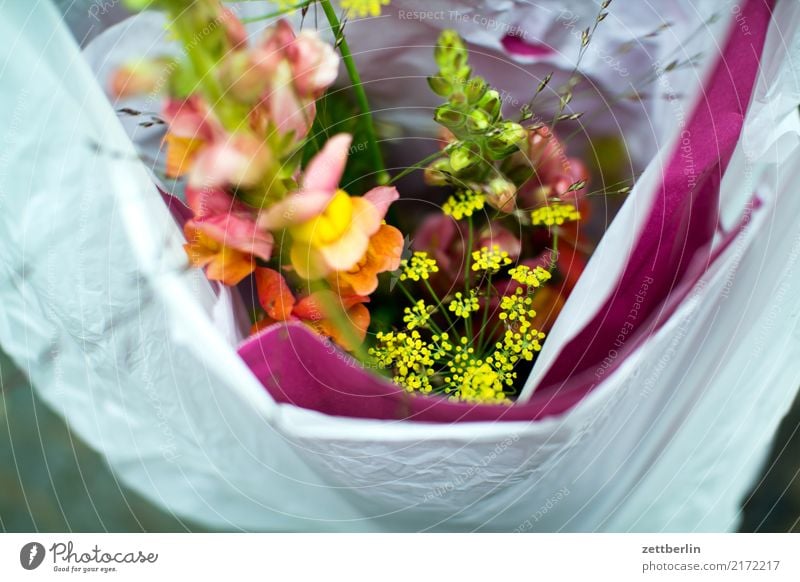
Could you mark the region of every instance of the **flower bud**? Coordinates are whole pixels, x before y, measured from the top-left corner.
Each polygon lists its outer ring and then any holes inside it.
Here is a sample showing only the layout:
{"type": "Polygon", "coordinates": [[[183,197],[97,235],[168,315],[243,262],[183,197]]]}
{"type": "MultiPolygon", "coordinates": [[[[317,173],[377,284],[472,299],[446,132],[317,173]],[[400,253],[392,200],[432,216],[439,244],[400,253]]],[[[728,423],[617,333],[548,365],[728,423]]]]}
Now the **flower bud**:
{"type": "Polygon", "coordinates": [[[527,132],[524,127],[517,123],[509,121],[505,121],[501,126],[501,139],[508,143],[510,145],[518,145],[524,142],[527,137],[527,132]]]}
{"type": "Polygon", "coordinates": [[[487,145],[490,155],[496,159],[501,159],[516,151],[518,145],[526,139],[527,135],[525,128],[515,122],[505,121],[492,134],[488,136],[487,145]]]}
{"type": "Polygon", "coordinates": [[[429,185],[438,186],[446,185],[448,182],[448,176],[453,171],[450,165],[448,158],[439,158],[426,167],[423,174],[425,183],[429,185]]]}
{"type": "Polygon", "coordinates": [[[471,67],[467,65],[466,62],[462,65],[455,68],[452,73],[452,77],[459,82],[462,83],[466,82],[470,77],[472,71],[471,67]]]}
{"type": "Polygon", "coordinates": [[[125,64],[115,71],[111,79],[110,91],[113,96],[119,99],[155,91],[164,86],[173,66],[172,61],[168,59],[145,59],[125,64]]]}
{"type": "Polygon", "coordinates": [[[336,52],[332,46],[322,40],[316,31],[304,30],[296,36],[292,44],[286,48],[286,54],[292,66],[294,76],[293,81],[300,95],[316,98],[320,97],[325,90],[332,85],[338,75],[339,65],[339,59],[336,52]]]}
{"type": "Polygon", "coordinates": [[[493,207],[502,212],[508,213],[512,213],[516,206],[516,193],[517,189],[515,185],[507,179],[498,176],[492,179],[487,186],[485,194],[487,202],[493,207]]]}
{"type": "Polygon", "coordinates": [[[466,122],[467,129],[471,132],[481,134],[485,132],[490,126],[490,119],[487,113],[480,109],[473,109],[467,117],[466,122]]]}
{"type": "Polygon", "coordinates": [[[440,76],[434,76],[426,78],[432,91],[438,95],[445,97],[449,96],[453,90],[453,84],[444,77],[440,76]]]}
{"type": "Polygon", "coordinates": [[[464,125],[465,119],[463,112],[456,110],[451,104],[447,103],[439,106],[435,111],[434,120],[438,123],[450,129],[455,129],[464,125]]]}
{"type": "Polygon", "coordinates": [[[474,77],[467,82],[464,90],[468,103],[473,104],[478,103],[487,91],[487,84],[481,77],[474,77]]]}
{"type": "Polygon", "coordinates": [[[462,41],[458,33],[450,29],[446,29],[440,35],[434,53],[435,60],[441,71],[446,74],[452,74],[465,65],[467,60],[467,53],[462,41]]]}
{"type": "Polygon", "coordinates": [[[265,144],[253,136],[246,134],[235,134],[225,140],[221,140],[202,149],[198,155],[189,175],[189,183],[192,187],[199,188],[227,187],[244,188],[255,186],[263,176],[271,158],[271,154],[265,144]]]}
{"type": "Polygon", "coordinates": [[[222,85],[233,98],[242,103],[251,103],[259,99],[266,89],[270,78],[264,68],[255,64],[248,53],[244,51],[231,51],[220,64],[219,73],[219,78],[222,85]]]}
{"type": "Polygon", "coordinates": [[[449,163],[454,173],[458,173],[476,164],[480,161],[480,157],[476,151],[477,148],[470,144],[462,143],[462,144],[452,149],[449,154],[449,163]]]}
{"type": "Polygon", "coordinates": [[[478,106],[488,114],[493,120],[497,120],[501,112],[501,106],[502,104],[500,95],[495,89],[488,89],[482,96],[478,102],[478,106]]]}

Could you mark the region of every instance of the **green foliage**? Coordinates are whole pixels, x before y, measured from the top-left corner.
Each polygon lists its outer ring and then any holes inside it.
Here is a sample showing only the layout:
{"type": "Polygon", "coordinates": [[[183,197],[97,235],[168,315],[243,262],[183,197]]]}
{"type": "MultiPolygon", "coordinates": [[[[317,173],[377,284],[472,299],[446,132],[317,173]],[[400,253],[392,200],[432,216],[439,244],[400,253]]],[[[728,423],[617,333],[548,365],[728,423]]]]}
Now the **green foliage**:
{"type": "Polygon", "coordinates": [[[341,183],[342,187],[352,194],[362,194],[374,184],[375,167],[368,147],[369,137],[366,118],[343,91],[334,91],[326,94],[318,100],[316,117],[302,150],[301,155],[303,168],[322,147],[329,138],[339,133],[351,133],[353,137],[346,168],[341,183]]]}
{"type": "Polygon", "coordinates": [[[474,76],[468,62],[468,53],[460,37],[453,30],[444,30],[440,36],[434,55],[439,69],[438,73],[427,80],[433,92],[448,100],[435,109],[434,120],[453,134],[455,139],[444,149],[445,156],[435,161],[429,168],[435,171],[440,180],[459,188],[484,184],[499,174],[494,162],[502,160],[517,152],[526,140],[527,132],[520,124],[504,119],[502,115],[502,101],[500,93],[488,85],[482,77],[474,76]]]}

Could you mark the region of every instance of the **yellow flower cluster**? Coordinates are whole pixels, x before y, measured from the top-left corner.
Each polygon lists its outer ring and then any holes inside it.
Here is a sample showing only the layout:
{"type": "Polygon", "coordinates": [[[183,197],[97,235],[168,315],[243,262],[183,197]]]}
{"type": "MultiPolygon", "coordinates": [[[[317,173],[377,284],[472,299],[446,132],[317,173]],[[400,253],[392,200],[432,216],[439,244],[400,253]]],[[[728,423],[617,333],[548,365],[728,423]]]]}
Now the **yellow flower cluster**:
{"type": "Polygon", "coordinates": [[[506,330],[502,341],[496,344],[496,349],[509,355],[509,360],[515,363],[521,358],[527,361],[532,361],[536,352],[542,350],[541,341],[545,338],[545,334],[529,326],[526,331],[517,331],[510,329],[506,330]]]}
{"type": "Polygon", "coordinates": [[[358,17],[374,16],[375,17],[380,16],[383,6],[388,6],[391,0],[341,0],[340,4],[343,10],[349,11],[354,15],[358,17]]]}
{"type": "MultiPolygon", "coordinates": [[[[472,342],[464,336],[453,342],[447,333],[433,334],[427,340],[418,329],[429,328],[431,309],[421,300],[405,310],[404,320],[409,326],[409,331],[377,334],[377,345],[368,351],[378,365],[392,370],[393,381],[411,392],[442,392],[455,400],[490,403],[507,402],[517,376],[514,368],[521,360],[532,361],[536,352],[540,351],[545,334],[532,327],[531,320],[537,313],[531,308],[532,300],[530,296],[518,288],[514,295],[501,298],[500,318],[506,326],[501,338],[487,354],[478,354],[472,342]]],[[[449,308],[460,317],[467,317],[478,309],[477,298],[473,291],[469,296],[459,293],[449,308]]]]}
{"type": "Polygon", "coordinates": [[[449,379],[449,385],[457,389],[458,399],[469,402],[496,403],[507,402],[507,397],[504,391],[506,385],[511,386],[516,373],[508,374],[498,370],[487,361],[468,358],[464,361],[457,363],[453,360],[449,363],[448,368],[451,375],[449,379]]]}
{"type": "Polygon", "coordinates": [[[430,380],[434,373],[433,369],[439,356],[437,350],[424,341],[418,331],[413,331],[409,333],[401,332],[378,333],[376,337],[378,341],[377,347],[369,348],[369,354],[376,359],[376,365],[394,370],[393,381],[402,386],[408,391],[419,391],[427,394],[433,390],[430,380]]]}
{"type": "Polygon", "coordinates": [[[404,281],[409,279],[415,281],[425,280],[429,279],[431,273],[435,273],[439,271],[438,265],[435,260],[429,257],[427,252],[421,251],[416,251],[410,259],[402,259],[400,266],[401,272],[400,277],[400,281],[404,281]]]}
{"type": "Polygon", "coordinates": [[[509,255],[506,251],[502,251],[498,245],[493,245],[491,248],[487,247],[483,247],[479,250],[472,253],[473,260],[472,271],[485,271],[489,273],[496,273],[503,267],[513,263],[509,255]]]}
{"type": "Polygon", "coordinates": [[[468,296],[464,296],[464,294],[460,292],[456,293],[453,300],[451,300],[448,306],[449,311],[453,312],[457,317],[464,318],[469,318],[471,314],[479,310],[479,301],[473,290],[471,291],[468,296]]]}
{"type": "Polygon", "coordinates": [[[536,312],[531,307],[533,299],[529,296],[524,294],[521,288],[517,288],[513,295],[507,295],[502,297],[500,305],[501,311],[499,315],[500,320],[506,322],[520,331],[525,332],[531,325],[530,320],[536,316],[536,312]]]}
{"type": "Polygon", "coordinates": [[[532,269],[525,265],[519,265],[509,270],[509,274],[514,281],[526,286],[536,288],[551,278],[551,273],[539,265],[532,269]]]}
{"type": "Polygon", "coordinates": [[[423,300],[419,300],[411,307],[406,307],[404,310],[403,322],[406,323],[408,330],[425,327],[429,320],[432,309],[427,306],[423,300]]]}
{"type": "MultiPolygon", "coordinates": [[[[489,276],[477,278],[477,286],[471,288],[467,278],[466,288],[456,292],[446,301],[439,300],[432,286],[426,285],[440,310],[446,309],[457,318],[455,325],[463,325],[464,331],[450,334],[440,332],[433,318],[438,314],[451,323],[453,318],[420,298],[404,309],[403,321],[407,327],[405,331],[378,334],[376,345],[368,350],[377,364],[390,370],[394,382],[410,392],[447,394],[453,400],[488,403],[509,403],[517,377],[516,366],[525,361],[531,362],[541,349],[545,334],[534,327],[533,293],[551,278],[551,272],[540,266],[517,265],[507,271],[511,279],[520,285],[511,293],[501,294],[493,287],[489,276]],[[485,290],[487,299],[497,292],[499,304],[495,321],[489,320],[489,312],[485,313],[482,326],[491,326],[472,333],[473,315],[489,308],[489,302],[482,307],[480,298],[485,290]]],[[[493,275],[511,266],[513,261],[509,254],[496,244],[483,246],[470,254],[472,272],[493,275]]],[[[437,263],[425,252],[416,252],[401,263],[400,280],[425,281],[439,270],[437,263]]],[[[484,203],[481,197],[469,198],[473,194],[465,190],[449,200],[446,212],[456,218],[468,215],[484,203]]],[[[554,205],[546,209],[558,212],[554,205]]]]}
{"type": "Polygon", "coordinates": [[[531,221],[534,226],[548,226],[561,225],[567,222],[580,220],[581,216],[579,212],[573,204],[555,203],[538,208],[531,213],[531,221]]]}
{"type": "Polygon", "coordinates": [[[442,208],[444,214],[452,217],[457,220],[461,220],[462,218],[471,216],[476,211],[483,209],[485,202],[485,197],[482,193],[469,190],[463,190],[448,198],[442,208]]]}

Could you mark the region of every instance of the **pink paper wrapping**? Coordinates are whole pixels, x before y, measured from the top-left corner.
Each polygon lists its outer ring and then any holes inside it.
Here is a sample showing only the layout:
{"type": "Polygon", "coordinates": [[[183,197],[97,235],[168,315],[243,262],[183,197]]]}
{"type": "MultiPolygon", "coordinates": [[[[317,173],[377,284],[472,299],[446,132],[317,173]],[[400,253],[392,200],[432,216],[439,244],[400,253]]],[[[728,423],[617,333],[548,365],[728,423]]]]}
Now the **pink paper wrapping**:
{"type": "Polygon", "coordinates": [[[597,368],[613,349],[617,355],[604,371],[604,376],[620,365],[636,346],[659,328],[714,258],[711,245],[717,222],[720,181],[740,135],[748,102],[754,85],[771,12],[768,0],[748,0],[740,12],[749,25],[745,30],[733,22],[725,48],[663,174],[656,202],[612,295],[591,322],[563,348],[546,375],[544,381],[527,403],[508,406],[458,403],[439,397],[413,396],[355,363],[350,357],[333,348],[301,324],[273,327],[241,344],[239,354],[275,400],[332,415],[389,420],[398,419],[445,423],[465,421],[534,420],[566,411],[591,391],[598,383],[597,368]],[[632,300],[644,285],[648,284],[635,321],[628,320],[632,300]],[[627,329],[627,341],[619,348],[614,345],[622,327],[627,329]],[[691,169],[682,153],[691,151],[691,169]]]}

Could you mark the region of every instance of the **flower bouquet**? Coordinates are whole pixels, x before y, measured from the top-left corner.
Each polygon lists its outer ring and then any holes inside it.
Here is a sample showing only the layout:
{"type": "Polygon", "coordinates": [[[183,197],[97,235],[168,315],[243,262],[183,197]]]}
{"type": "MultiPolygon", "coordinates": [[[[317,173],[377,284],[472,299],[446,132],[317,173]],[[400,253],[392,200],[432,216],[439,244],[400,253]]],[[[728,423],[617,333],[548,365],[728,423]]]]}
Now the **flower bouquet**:
{"type": "MultiPolygon", "coordinates": [[[[44,391],[87,439],[99,445],[124,481],[178,513],[218,526],[254,529],[533,530],[722,529],[734,526],[738,502],[796,385],[782,365],[796,355],[791,326],[769,314],[790,306],[749,300],[778,280],[786,282],[782,297],[799,282],[787,253],[772,252],[796,231],[785,166],[797,158],[797,86],[785,55],[797,53],[797,6],[753,0],[723,8],[709,4],[665,24],[634,2],[565,3],[537,22],[531,8],[452,5],[426,13],[406,2],[221,3],[216,0],[128,2],[131,8],[152,8],[104,32],[83,53],[115,100],[113,113],[82,65],[78,79],[60,80],[79,115],[83,175],[98,167],[111,196],[92,207],[109,221],[108,255],[90,254],[91,265],[106,265],[114,334],[98,331],[90,368],[99,381],[94,398],[110,413],[88,423],[77,412],[87,399],[77,390],[44,391]],[[763,330],[782,346],[764,359],[763,330]],[[711,492],[712,504],[685,496],[688,490],[711,492]],[[753,402],[752,385],[772,387],[753,402]]],[[[92,233],[76,225],[70,239],[98,254],[92,233]]]]}
{"type": "MultiPolygon", "coordinates": [[[[504,105],[502,92],[473,71],[464,41],[452,28],[442,31],[431,54],[430,91],[442,100],[431,116],[439,131],[437,150],[394,175],[387,171],[365,90],[349,48],[345,27],[329,2],[320,2],[352,83],[353,108],[341,91],[330,91],[340,69],[336,49],[308,27],[298,34],[284,18],[267,28],[255,43],[249,43],[242,21],[219,1],[151,3],[167,11],[171,31],[181,43],[186,57],[137,60],[116,69],[110,84],[118,99],[156,90],[164,94],[162,113],[144,125],[163,124],[163,177],[182,181],[187,209],[181,216],[189,265],[203,269],[207,278],[249,297],[250,336],[239,348],[242,353],[273,351],[264,347],[294,324],[297,334],[315,332],[319,337],[317,352],[349,353],[350,364],[386,378],[405,393],[446,397],[449,401],[509,405],[518,394],[549,329],[578,278],[593,245],[584,232],[590,194],[626,194],[630,185],[591,191],[586,164],[570,155],[556,133],[556,124],[579,121],[583,113],[566,111],[579,80],[575,74],[557,92],[561,105],[549,122],[535,112],[536,98],[547,91],[552,74],[542,78],[527,102],[511,113],[504,105]],[[397,182],[417,171],[425,178],[411,183],[416,201],[400,206],[397,182]]],[[[578,48],[585,52],[612,2],[604,2],[578,48]]],[[[380,4],[354,5],[356,16],[380,15],[380,4]]],[[[312,8],[309,2],[270,13],[273,18],[312,8]]],[[[269,389],[272,374],[259,376],[269,389]]],[[[122,113],[137,116],[139,111],[125,107],[122,113]]],[[[303,358],[294,358],[294,366],[304,367],[303,358]]]]}

